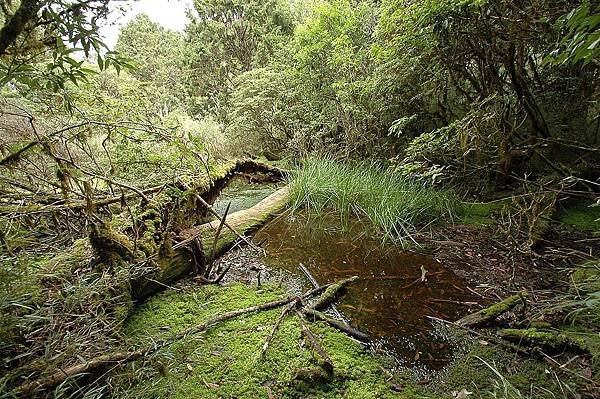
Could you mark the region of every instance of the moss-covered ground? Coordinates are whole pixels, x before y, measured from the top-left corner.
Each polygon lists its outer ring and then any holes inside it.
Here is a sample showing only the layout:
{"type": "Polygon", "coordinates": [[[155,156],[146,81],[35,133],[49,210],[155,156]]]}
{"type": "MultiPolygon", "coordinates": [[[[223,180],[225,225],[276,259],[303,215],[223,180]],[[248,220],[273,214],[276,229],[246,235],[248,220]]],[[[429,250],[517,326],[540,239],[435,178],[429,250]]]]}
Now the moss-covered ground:
{"type": "Polygon", "coordinates": [[[600,206],[596,206],[590,201],[579,201],[560,210],[554,218],[561,223],[573,227],[579,230],[588,231],[600,234],[600,206]]]}
{"type": "MultiPolygon", "coordinates": [[[[540,358],[523,356],[481,339],[474,339],[464,332],[465,350],[457,362],[425,384],[419,384],[409,372],[391,374],[389,360],[374,356],[360,344],[321,323],[310,324],[311,331],[318,337],[335,365],[335,377],[330,381],[306,382],[296,379],[297,370],[318,367],[318,362],[302,340],[298,316],[288,316],[282,323],[263,360],[260,355],[262,347],[280,313],[280,308],[240,317],[217,325],[208,331],[179,341],[142,362],[133,363],[113,373],[107,382],[114,388],[113,397],[126,398],[405,398],[450,398],[463,390],[470,392],[469,397],[484,398],[544,398],[571,397],[582,389],[582,381],[565,373],[558,373],[540,358]]],[[[169,290],[154,297],[141,306],[124,324],[124,333],[127,346],[151,345],[156,338],[169,336],[224,312],[275,300],[287,295],[282,289],[269,285],[258,287],[235,283],[227,286],[206,286],[178,285],[179,291],[169,290]]]]}
{"type": "MultiPolygon", "coordinates": [[[[324,398],[378,398],[395,397],[380,359],[373,357],[358,343],[338,332],[319,323],[310,324],[311,331],[318,337],[335,365],[335,377],[331,382],[311,383],[296,381],[296,370],[318,366],[309,348],[305,346],[301,337],[299,319],[295,316],[288,316],[280,327],[263,360],[260,356],[261,349],[280,312],[279,308],[242,317],[219,324],[204,334],[187,338],[160,352],[142,366],[135,363],[113,377],[111,385],[120,386],[119,398],[250,398],[266,397],[289,398],[307,397],[324,398]]],[[[169,291],[156,296],[143,305],[126,322],[124,329],[128,345],[148,345],[157,337],[170,336],[190,326],[199,324],[212,316],[228,311],[271,301],[286,296],[283,291],[272,286],[252,287],[237,283],[223,287],[211,286],[188,288],[183,292],[169,291]]],[[[412,397],[410,389],[404,396],[412,397]]]]}

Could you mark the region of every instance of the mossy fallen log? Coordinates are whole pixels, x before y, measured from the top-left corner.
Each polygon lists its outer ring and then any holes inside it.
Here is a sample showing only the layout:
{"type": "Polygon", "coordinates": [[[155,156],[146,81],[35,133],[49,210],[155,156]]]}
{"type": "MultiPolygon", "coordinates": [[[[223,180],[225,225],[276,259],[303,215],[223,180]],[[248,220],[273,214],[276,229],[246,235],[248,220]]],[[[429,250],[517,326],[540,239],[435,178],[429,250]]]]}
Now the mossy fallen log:
{"type": "Polygon", "coordinates": [[[157,271],[139,278],[132,282],[132,295],[134,299],[143,299],[167,285],[190,273],[199,266],[195,262],[204,262],[208,259],[216,258],[232,247],[238,238],[233,230],[240,234],[248,235],[264,224],[271,218],[285,208],[289,197],[289,191],[287,187],[277,191],[251,208],[233,213],[228,216],[226,222],[232,229],[222,229],[214,246],[213,244],[220,221],[216,220],[181,232],[180,237],[184,240],[197,239],[203,246],[204,251],[202,260],[200,260],[186,247],[175,249],[169,254],[165,254],[156,260],[157,271]]]}
{"type": "Polygon", "coordinates": [[[554,351],[570,350],[581,353],[592,353],[597,352],[600,344],[600,338],[595,334],[581,334],[565,331],[558,331],[540,330],[536,328],[530,328],[526,329],[503,329],[498,332],[498,336],[508,341],[521,345],[534,346],[554,351]]]}
{"type": "MultiPolygon", "coordinates": [[[[226,222],[234,230],[241,234],[249,235],[268,221],[276,214],[282,211],[288,203],[289,195],[289,188],[285,186],[261,201],[256,205],[248,209],[232,213],[227,218],[226,222]]],[[[194,236],[200,237],[201,242],[211,245],[214,241],[220,220],[216,220],[182,232],[181,237],[185,239],[194,236]]],[[[237,236],[229,229],[223,229],[220,234],[214,246],[214,254],[212,248],[207,248],[205,254],[207,258],[220,256],[225,252],[235,243],[237,236]]]]}
{"type": "Polygon", "coordinates": [[[482,326],[487,324],[514,308],[519,304],[525,304],[527,296],[527,292],[522,292],[509,297],[486,308],[466,316],[457,321],[456,324],[467,327],[473,327],[482,326]]]}

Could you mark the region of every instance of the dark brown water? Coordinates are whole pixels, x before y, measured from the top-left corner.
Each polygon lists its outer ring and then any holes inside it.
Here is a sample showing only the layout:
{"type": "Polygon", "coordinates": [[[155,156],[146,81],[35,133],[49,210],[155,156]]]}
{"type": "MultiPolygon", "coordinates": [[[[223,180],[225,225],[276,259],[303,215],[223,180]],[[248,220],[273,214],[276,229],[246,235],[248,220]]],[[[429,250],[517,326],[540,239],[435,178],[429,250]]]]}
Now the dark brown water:
{"type": "Polygon", "coordinates": [[[354,326],[376,338],[374,345],[376,350],[384,351],[395,358],[399,365],[428,371],[441,369],[451,361],[458,344],[439,327],[435,328],[426,316],[432,316],[449,320],[454,320],[478,308],[474,302],[476,298],[467,289],[467,282],[456,276],[451,269],[426,256],[404,251],[393,245],[382,245],[380,241],[361,235],[362,227],[357,223],[347,227],[347,231],[341,232],[335,218],[314,222],[301,215],[281,216],[257,232],[255,242],[266,240],[264,246],[268,254],[265,261],[268,266],[284,269],[304,277],[298,268],[299,263],[303,263],[319,283],[324,284],[355,275],[360,276],[360,281],[352,287],[337,307],[354,326]]]}

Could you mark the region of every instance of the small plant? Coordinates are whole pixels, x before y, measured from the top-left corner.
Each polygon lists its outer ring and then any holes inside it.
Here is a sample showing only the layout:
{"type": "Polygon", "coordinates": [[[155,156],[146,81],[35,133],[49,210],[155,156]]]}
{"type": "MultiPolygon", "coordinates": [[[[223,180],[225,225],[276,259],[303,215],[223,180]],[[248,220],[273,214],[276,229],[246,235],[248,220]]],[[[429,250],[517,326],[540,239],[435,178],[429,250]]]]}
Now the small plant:
{"type": "Polygon", "coordinates": [[[523,395],[521,391],[514,386],[505,376],[501,374],[494,363],[491,364],[479,357],[477,357],[480,361],[492,371],[499,379],[495,380],[494,379],[493,390],[490,392],[493,398],[512,399],[524,399],[528,397],[527,395],[523,395]]]}
{"type": "Polygon", "coordinates": [[[452,191],[429,188],[417,183],[407,181],[396,172],[386,171],[372,163],[361,163],[357,164],[339,163],[327,158],[309,158],[300,169],[292,173],[290,179],[292,211],[303,209],[315,214],[336,213],[344,223],[353,217],[366,220],[388,239],[401,242],[412,241],[414,233],[439,221],[451,221],[459,214],[460,202],[452,191]]]}
{"type": "Polygon", "coordinates": [[[552,309],[555,310],[567,310],[568,312],[565,318],[574,324],[588,324],[592,326],[596,326],[600,325],[600,261],[591,261],[580,266],[573,271],[570,275],[572,291],[560,300],[552,309]]]}

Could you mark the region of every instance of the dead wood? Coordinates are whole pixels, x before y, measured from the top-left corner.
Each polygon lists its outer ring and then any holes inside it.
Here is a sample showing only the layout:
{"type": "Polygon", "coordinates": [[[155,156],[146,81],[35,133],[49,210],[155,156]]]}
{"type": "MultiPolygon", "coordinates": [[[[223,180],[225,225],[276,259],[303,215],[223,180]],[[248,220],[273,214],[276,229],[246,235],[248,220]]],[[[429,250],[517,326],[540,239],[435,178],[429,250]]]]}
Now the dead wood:
{"type": "Polygon", "coordinates": [[[62,383],[68,378],[87,374],[95,370],[111,365],[129,362],[148,354],[146,348],[134,351],[126,352],[115,352],[105,355],[99,356],[89,361],[64,368],[61,368],[49,376],[30,382],[25,383],[17,389],[21,394],[29,396],[35,391],[51,389],[62,383]]]}
{"type": "Polygon", "coordinates": [[[497,345],[501,346],[520,355],[527,357],[531,356],[534,353],[539,355],[552,367],[558,371],[571,373],[589,382],[594,382],[578,373],[574,373],[570,370],[557,363],[554,359],[546,354],[538,347],[523,347],[519,344],[523,342],[512,343],[510,339],[506,340],[497,335],[493,335],[475,330],[467,326],[461,325],[457,323],[431,316],[426,316],[428,319],[447,324],[454,327],[463,329],[473,335],[481,338],[486,341],[492,342],[497,345]]]}
{"type": "Polygon", "coordinates": [[[296,311],[301,321],[301,330],[306,342],[314,351],[318,356],[321,362],[321,366],[329,375],[333,375],[334,369],[333,362],[329,356],[305,323],[303,319],[302,314],[298,311],[296,311]]]}
{"type": "Polygon", "coordinates": [[[471,327],[482,326],[487,324],[516,307],[517,305],[526,303],[527,294],[525,291],[509,297],[497,303],[479,311],[464,317],[457,321],[456,324],[463,326],[471,327]]]}
{"type": "Polygon", "coordinates": [[[586,341],[582,338],[582,334],[578,334],[561,331],[555,331],[539,330],[535,328],[527,329],[503,329],[497,332],[498,336],[505,340],[521,345],[543,348],[556,352],[561,352],[565,350],[571,350],[580,353],[592,353],[586,341]]]}
{"type": "Polygon", "coordinates": [[[370,336],[352,327],[343,321],[337,320],[326,315],[326,314],[310,308],[306,308],[302,309],[302,313],[306,315],[308,319],[312,321],[316,320],[320,320],[325,322],[332,327],[337,329],[346,334],[362,342],[366,342],[370,341],[370,336]]]}
{"type": "MultiPolygon", "coordinates": [[[[72,201],[67,203],[55,204],[42,204],[38,206],[29,206],[23,210],[23,206],[3,207],[0,211],[0,215],[6,215],[15,213],[23,215],[28,214],[48,213],[67,210],[72,210],[76,211],[85,209],[91,205],[95,208],[106,206],[117,203],[137,197],[141,194],[134,192],[124,195],[114,196],[96,200],[91,202],[86,200],[78,201],[72,201]]],[[[165,185],[162,185],[149,188],[141,191],[147,199],[147,195],[158,192],[169,186],[165,185]]]]}
{"type": "Polygon", "coordinates": [[[311,368],[302,368],[296,369],[293,378],[294,380],[303,381],[307,383],[322,383],[330,381],[333,376],[319,367],[313,367],[311,368]]]}
{"type": "Polygon", "coordinates": [[[231,206],[231,200],[228,204],[217,229],[213,242],[211,252],[211,256],[206,268],[205,277],[209,278],[212,271],[212,267],[215,259],[216,249],[219,237],[226,220],[228,214],[231,206]]]}
{"type": "MultiPolygon", "coordinates": [[[[165,284],[170,284],[187,275],[193,270],[194,264],[193,257],[186,248],[197,239],[205,243],[214,243],[216,232],[221,220],[219,219],[181,232],[180,236],[183,240],[174,245],[172,254],[160,257],[160,253],[155,253],[147,257],[143,262],[155,260],[159,267],[151,271],[146,275],[131,282],[133,299],[143,299],[163,288],[161,284],[152,283],[147,277],[165,284]]],[[[288,188],[283,188],[274,193],[251,208],[229,214],[223,227],[231,226],[237,234],[231,233],[223,228],[216,244],[214,253],[204,253],[204,259],[209,259],[214,256],[215,258],[223,253],[236,243],[240,234],[249,234],[267,221],[274,214],[280,211],[286,206],[288,197],[288,188]]],[[[205,283],[219,283],[225,274],[221,274],[215,278],[211,280],[203,276],[205,283]]],[[[203,248],[208,252],[212,248],[203,248]]],[[[199,280],[203,281],[200,276],[199,280]]]]}
{"type": "MultiPolygon", "coordinates": [[[[131,351],[127,351],[115,352],[93,358],[87,362],[61,368],[53,373],[49,376],[26,382],[16,389],[21,396],[30,396],[36,391],[51,390],[68,379],[92,373],[110,366],[118,366],[152,354],[170,345],[175,342],[191,335],[200,333],[221,322],[226,321],[247,314],[274,309],[291,303],[295,301],[300,301],[299,297],[288,297],[275,301],[224,313],[214,317],[199,325],[193,326],[170,338],[153,341],[156,343],[152,346],[131,351]]],[[[312,290],[303,295],[301,299],[308,299],[323,292],[329,285],[312,290]]]]}
{"type": "Polygon", "coordinates": [[[322,310],[328,307],[334,303],[345,290],[349,284],[356,282],[360,278],[357,276],[353,276],[331,285],[325,291],[313,304],[307,308],[317,310],[322,310]]]}
{"type": "Polygon", "coordinates": [[[231,267],[231,264],[229,264],[213,279],[208,279],[203,276],[197,276],[196,279],[205,284],[219,284],[231,267]]]}
{"type": "MultiPolygon", "coordinates": [[[[236,229],[226,222],[224,218],[222,219],[221,215],[218,214],[210,204],[204,200],[201,196],[197,195],[196,198],[208,209],[211,214],[219,219],[223,225],[225,225],[231,232],[248,245],[253,249],[258,250],[257,246],[256,246],[245,236],[239,233],[236,229]]],[[[218,237],[215,240],[215,248],[218,241],[218,237]]],[[[211,257],[213,256],[211,253],[211,257]]],[[[220,235],[220,230],[219,233],[220,235]]]]}
{"type": "Polygon", "coordinates": [[[319,285],[315,278],[312,275],[305,266],[301,263],[299,263],[298,267],[305,275],[313,287],[315,288],[319,287],[319,285]]]}
{"type": "MultiPolygon", "coordinates": [[[[305,307],[301,310],[304,315],[311,316],[310,319],[314,320],[318,319],[327,323],[331,326],[362,342],[366,342],[370,340],[369,336],[350,326],[345,320],[343,316],[332,303],[339,294],[336,290],[341,290],[345,288],[345,285],[353,281],[354,277],[352,279],[344,280],[338,284],[345,283],[340,286],[335,287],[335,291],[326,292],[322,297],[330,297],[330,298],[320,303],[316,303],[309,307],[305,307]],[[316,310],[316,306],[324,308],[330,305],[338,320],[330,317],[323,313],[316,310]],[[328,305],[327,301],[331,301],[328,305]]],[[[304,265],[300,262],[299,267],[314,287],[318,289],[319,285],[316,280],[304,265]]],[[[334,289],[332,285],[332,290],[334,289]]]]}
{"type": "Polygon", "coordinates": [[[261,351],[261,359],[264,359],[267,351],[276,333],[285,317],[288,315],[291,310],[298,306],[301,300],[297,299],[297,300],[286,306],[282,309],[281,313],[273,327],[270,333],[267,337],[261,351]]]}
{"type": "MultiPolygon", "coordinates": [[[[299,268],[305,275],[314,288],[318,288],[319,284],[306,267],[301,263],[299,263],[299,268]]],[[[345,321],[345,319],[334,304],[330,305],[332,311],[339,320],[345,321]]]]}

